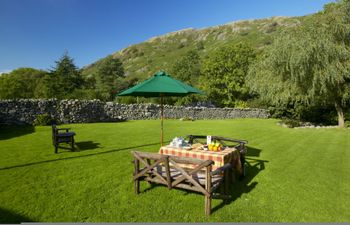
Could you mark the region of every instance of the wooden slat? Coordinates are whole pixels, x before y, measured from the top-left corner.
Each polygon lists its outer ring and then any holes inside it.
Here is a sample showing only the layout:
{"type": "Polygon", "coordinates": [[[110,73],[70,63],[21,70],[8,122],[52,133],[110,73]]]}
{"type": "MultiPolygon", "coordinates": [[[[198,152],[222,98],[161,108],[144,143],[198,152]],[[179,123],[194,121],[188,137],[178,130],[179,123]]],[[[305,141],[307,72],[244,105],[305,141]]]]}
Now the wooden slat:
{"type": "Polygon", "coordinates": [[[201,164],[205,162],[206,162],[206,166],[212,164],[213,164],[215,163],[211,160],[204,160],[193,158],[185,157],[171,156],[173,155],[169,156],[174,162],[184,164],[201,164]]]}
{"type": "MultiPolygon", "coordinates": [[[[199,190],[196,186],[188,185],[190,184],[181,183],[174,187],[172,188],[179,189],[184,189],[193,191],[197,192],[202,193],[202,190],[199,190]]],[[[144,180],[155,183],[160,184],[166,186],[168,185],[165,183],[157,177],[145,177],[144,180]]],[[[218,186],[219,185],[214,185],[216,186],[212,186],[212,195],[213,195],[215,190],[218,186]]],[[[227,196],[229,196],[228,194],[227,196]]],[[[218,198],[220,198],[219,196],[218,198]]]]}
{"type": "Polygon", "coordinates": [[[227,163],[223,166],[218,168],[214,171],[213,171],[209,174],[212,176],[220,174],[226,170],[231,169],[232,169],[232,165],[231,163],[227,163]]]}
{"type": "MultiPolygon", "coordinates": [[[[188,174],[190,175],[202,186],[204,187],[205,185],[205,172],[202,173],[202,170],[193,174],[188,174]]],[[[182,176],[182,173],[180,172],[175,168],[170,167],[170,175],[173,180],[176,179],[177,179],[182,176]]],[[[212,184],[214,184],[220,182],[222,179],[223,181],[223,176],[215,175],[216,176],[212,176],[212,184]]],[[[160,171],[162,171],[162,176],[165,176],[165,167],[162,167],[162,169],[160,171]]],[[[159,172],[159,170],[157,171],[159,172]]]]}
{"type": "Polygon", "coordinates": [[[172,188],[177,188],[189,190],[197,192],[203,194],[202,190],[197,188],[196,186],[192,186],[187,184],[181,183],[179,184],[175,187],[172,188]]]}
{"type": "Polygon", "coordinates": [[[138,153],[134,152],[134,156],[142,162],[146,167],[147,168],[143,170],[134,176],[134,180],[139,178],[140,177],[145,175],[148,171],[157,176],[166,183],[168,182],[156,171],[152,170],[154,167],[158,165],[162,162],[164,162],[164,158],[168,157],[166,156],[164,156],[160,158],[154,163],[151,165],[148,164],[143,158],[138,155],[138,153]]]}
{"type": "Polygon", "coordinates": [[[157,177],[152,177],[154,178],[150,177],[144,177],[144,180],[155,183],[161,184],[167,186],[167,184],[168,183],[164,182],[164,180],[161,180],[157,177]]]}
{"type": "MultiPolygon", "coordinates": [[[[196,181],[190,176],[189,176],[187,172],[177,165],[178,164],[171,159],[173,158],[169,158],[169,162],[171,162],[175,168],[185,176],[189,182],[190,182],[195,186],[199,189],[197,190],[201,190],[202,193],[207,196],[210,196],[210,193],[205,189],[196,181]]],[[[175,186],[173,185],[172,185],[173,187],[175,186]]],[[[210,165],[209,167],[211,167],[210,165]]]]}
{"type": "Polygon", "coordinates": [[[165,156],[165,155],[154,153],[147,152],[135,151],[131,151],[131,152],[134,156],[137,155],[140,157],[145,158],[147,158],[155,160],[159,159],[165,156]]]}
{"type": "MultiPolygon", "coordinates": [[[[203,192],[196,187],[197,186],[192,186],[188,184],[180,183],[182,184],[180,184],[175,187],[172,188],[179,189],[184,189],[194,191],[200,193],[201,193],[203,192]]],[[[153,178],[149,177],[145,177],[145,179],[144,180],[155,183],[167,186],[168,185],[164,183],[156,177],[153,178]]]]}
{"type": "MultiPolygon", "coordinates": [[[[211,139],[220,140],[234,142],[242,143],[247,144],[248,144],[248,141],[244,140],[241,140],[229,138],[217,136],[210,136],[213,138],[211,139]]],[[[200,138],[205,138],[208,136],[204,135],[188,135],[188,138],[193,138],[191,139],[200,138]]]]}
{"type": "MultiPolygon", "coordinates": [[[[210,162],[207,161],[210,161],[210,160],[206,161],[205,161],[201,164],[197,166],[197,167],[192,170],[191,169],[188,173],[188,175],[191,175],[199,171],[203,168],[211,164],[210,162]]],[[[186,179],[186,178],[183,174],[182,176],[176,179],[172,184],[174,186],[175,186],[179,183],[186,179]]]]}

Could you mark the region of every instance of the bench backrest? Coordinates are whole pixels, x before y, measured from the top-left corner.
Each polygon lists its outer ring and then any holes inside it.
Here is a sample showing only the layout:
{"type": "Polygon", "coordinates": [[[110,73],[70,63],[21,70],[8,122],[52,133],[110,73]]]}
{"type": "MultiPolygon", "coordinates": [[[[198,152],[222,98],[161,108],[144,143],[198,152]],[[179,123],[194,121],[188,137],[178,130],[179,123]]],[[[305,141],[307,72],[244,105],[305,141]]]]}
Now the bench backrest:
{"type": "Polygon", "coordinates": [[[199,181],[193,178],[193,174],[194,175],[200,172],[205,173],[206,187],[211,182],[211,178],[210,173],[214,162],[211,160],[204,160],[192,158],[184,157],[179,157],[147,152],[133,151],[131,152],[134,157],[134,163],[135,167],[134,174],[134,181],[142,178],[148,181],[162,184],[168,186],[169,189],[174,188],[182,188],[191,190],[203,193],[205,195],[210,195],[209,190],[201,185],[199,181]],[[144,167],[140,169],[140,162],[144,167]]]}

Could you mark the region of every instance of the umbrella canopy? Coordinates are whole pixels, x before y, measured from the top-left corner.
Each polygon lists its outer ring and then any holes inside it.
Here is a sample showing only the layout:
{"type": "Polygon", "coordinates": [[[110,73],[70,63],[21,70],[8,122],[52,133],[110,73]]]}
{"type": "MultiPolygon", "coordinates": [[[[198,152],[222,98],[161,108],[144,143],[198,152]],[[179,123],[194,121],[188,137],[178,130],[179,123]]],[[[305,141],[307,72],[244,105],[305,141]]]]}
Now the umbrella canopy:
{"type": "Polygon", "coordinates": [[[162,71],[157,73],[149,79],[137,85],[118,94],[118,96],[132,96],[155,97],[160,97],[161,95],[166,96],[184,96],[190,94],[204,94],[203,92],[193,87],[173,78],[169,75],[162,71]]]}
{"type": "Polygon", "coordinates": [[[161,145],[163,145],[163,96],[185,96],[191,94],[204,94],[203,92],[193,87],[173,78],[169,75],[162,71],[157,73],[152,77],[139,84],[124,91],[118,94],[118,96],[131,96],[154,97],[161,97],[161,145]]]}

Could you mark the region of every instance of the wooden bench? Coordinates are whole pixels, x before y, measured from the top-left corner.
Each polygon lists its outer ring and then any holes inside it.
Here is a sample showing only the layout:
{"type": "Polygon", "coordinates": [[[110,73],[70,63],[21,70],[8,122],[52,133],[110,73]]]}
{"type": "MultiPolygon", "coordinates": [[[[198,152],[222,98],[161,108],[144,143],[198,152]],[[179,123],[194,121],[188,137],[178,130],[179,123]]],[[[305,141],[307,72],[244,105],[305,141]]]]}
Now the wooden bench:
{"type": "Polygon", "coordinates": [[[74,150],[74,139],[75,133],[73,132],[69,132],[70,128],[57,128],[57,126],[53,124],[52,127],[52,138],[53,144],[55,148],[55,153],[58,153],[58,149],[59,143],[71,143],[71,148],[73,152],[74,150]],[[61,130],[65,130],[65,132],[60,132],[61,130]]]}
{"type": "Polygon", "coordinates": [[[167,186],[170,191],[173,188],[177,188],[189,190],[201,193],[205,196],[205,214],[210,216],[211,210],[211,202],[212,198],[220,198],[225,200],[229,198],[228,191],[228,186],[229,182],[224,182],[229,179],[228,171],[233,167],[229,163],[212,172],[212,166],[214,162],[211,160],[203,160],[192,158],[171,156],[154,153],[135,151],[131,151],[134,158],[134,171],[133,176],[135,193],[140,194],[140,181],[146,181],[151,183],[155,183],[167,186]],[[216,192],[220,186],[220,193],[216,192]]]}

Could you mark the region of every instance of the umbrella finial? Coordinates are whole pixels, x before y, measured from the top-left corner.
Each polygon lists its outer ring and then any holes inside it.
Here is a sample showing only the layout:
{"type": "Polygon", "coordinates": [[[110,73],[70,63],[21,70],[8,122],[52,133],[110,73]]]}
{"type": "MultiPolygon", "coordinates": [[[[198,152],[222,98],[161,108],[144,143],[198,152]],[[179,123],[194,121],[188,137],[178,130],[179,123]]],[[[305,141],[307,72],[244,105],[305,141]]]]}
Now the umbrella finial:
{"type": "Polygon", "coordinates": [[[168,76],[168,75],[165,71],[162,70],[158,72],[153,76],[168,76]]]}

